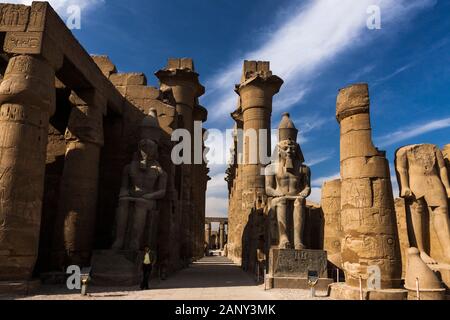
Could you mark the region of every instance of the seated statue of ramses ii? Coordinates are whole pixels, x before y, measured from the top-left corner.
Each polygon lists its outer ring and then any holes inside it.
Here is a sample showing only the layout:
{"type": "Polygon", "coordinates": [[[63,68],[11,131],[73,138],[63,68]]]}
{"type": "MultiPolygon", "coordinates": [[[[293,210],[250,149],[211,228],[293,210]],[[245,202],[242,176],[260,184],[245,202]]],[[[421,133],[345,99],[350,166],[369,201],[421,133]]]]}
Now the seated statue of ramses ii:
{"type": "Polygon", "coordinates": [[[163,170],[158,161],[158,145],[156,141],[143,137],[139,142],[137,151],[132,162],[123,169],[122,184],[119,196],[119,203],[116,215],[116,235],[112,248],[116,250],[141,250],[143,246],[154,246],[148,241],[145,242],[143,238],[149,221],[151,226],[151,230],[147,230],[151,238],[151,233],[156,231],[152,224],[158,220],[151,215],[157,215],[157,200],[164,198],[166,193],[167,175],[163,170]]]}
{"type": "Polygon", "coordinates": [[[298,250],[305,249],[303,239],[306,204],[306,198],[311,194],[310,179],[310,169],[304,163],[303,155],[300,147],[296,140],[298,132],[288,114],[284,114],[279,129],[279,142],[277,146],[278,160],[266,167],[265,177],[266,181],[266,192],[267,196],[272,198],[270,205],[270,209],[275,213],[278,226],[279,249],[290,249],[294,248],[298,250]],[[288,234],[293,234],[293,244],[288,234]],[[293,210],[289,210],[292,206],[293,201],[293,210]]]}

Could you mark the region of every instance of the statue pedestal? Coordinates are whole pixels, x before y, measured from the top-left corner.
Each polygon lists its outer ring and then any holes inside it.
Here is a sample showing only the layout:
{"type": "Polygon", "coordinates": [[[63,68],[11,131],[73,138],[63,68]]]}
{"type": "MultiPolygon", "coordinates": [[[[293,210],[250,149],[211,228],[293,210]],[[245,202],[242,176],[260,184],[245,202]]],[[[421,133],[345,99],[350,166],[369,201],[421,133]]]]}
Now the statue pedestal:
{"type": "Polygon", "coordinates": [[[94,251],[92,259],[92,269],[91,274],[93,285],[110,286],[134,286],[139,284],[142,278],[142,258],[140,252],[135,251],[98,250],[100,251],[94,251]]]}
{"type": "Polygon", "coordinates": [[[326,251],[318,250],[306,250],[284,249],[280,249],[272,248],[269,254],[269,271],[266,276],[265,285],[266,289],[282,288],[299,289],[309,289],[308,280],[308,271],[316,271],[320,281],[315,285],[316,290],[326,290],[333,280],[327,278],[327,255],[326,251]]]}

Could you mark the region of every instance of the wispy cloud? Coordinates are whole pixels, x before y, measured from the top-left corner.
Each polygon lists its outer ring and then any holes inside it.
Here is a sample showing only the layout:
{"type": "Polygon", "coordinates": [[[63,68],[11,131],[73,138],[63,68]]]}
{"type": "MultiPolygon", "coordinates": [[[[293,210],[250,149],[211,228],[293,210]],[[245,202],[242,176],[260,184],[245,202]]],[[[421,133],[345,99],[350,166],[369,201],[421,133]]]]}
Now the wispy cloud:
{"type": "Polygon", "coordinates": [[[311,160],[307,160],[306,163],[307,165],[311,167],[317,165],[326,161],[330,159],[334,156],[334,153],[331,153],[326,155],[315,157],[314,156],[311,160]]]}
{"type": "Polygon", "coordinates": [[[372,85],[372,87],[373,87],[380,84],[381,83],[391,79],[409,69],[415,65],[417,63],[415,62],[411,62],[396,69],[396,70],[389,74],[381,78],[374,81],[372,85]]]}
{"type": "Polygon", "coordinates": [[[405,127],[393,132],[375,139],[379,143],[375,143],[381,147],[385,147],[393,145],[399,142],[431,132],[443,129],[450,127],[450,117],[444,119],[429,121],[431,122],[417,124],[410,126],[405,127]]]}
{"type": "Polygon", "coordinates": [[[315,187],[321,188],[324,182],[330,181],[333,180],[340,179],[340,172],[328,176],[320,177],[312,180],[311,184],[314,188],[315,187]]]}
{"type": "MultiPolygon", "coordinates": [[[[83,14],[83,10],[88,10],[92,9],[97,6],[105,3],[105,0],[47,0],[53,8],[60,16],[65,17],[70,13],[66,10],[71,6],[77,6],[81,9],[83,14]]],[[[6,0],[5,2],[16,4],[20,4],[31,5],[34,0],[6,0]]]]}
{"type": "Polygon", "coordinates": [[[435,0],[345,0],[338,1],[332,0],[310,0],[292,12],[291,18],[279,25],[274,27],[261,46],[244,54],[233,61],[223,70],[207,81],[207,85],[209,93],[206,99],[208,104],[218,111],[211,115],[211,120],[216,121],[233,111],[236,106],[237,97],[232,91],[232,84],[236,83],[240,77],[242,60],[246,59],[267,60],[271,62],[272,71],[285,80],[285,84],[275,102],[274,108],[286,110],[301,101],[308,90],[315,75],[337,56],[349,48],[363,44],[365,40],[365,32],[369,32],[365,24],[368,18],[367,9],[370,5],[379,5],[382,11],[383,25],[387,25],[393,20],[411,16],[411,12],[416,11],[435,4],[435,0]]]}

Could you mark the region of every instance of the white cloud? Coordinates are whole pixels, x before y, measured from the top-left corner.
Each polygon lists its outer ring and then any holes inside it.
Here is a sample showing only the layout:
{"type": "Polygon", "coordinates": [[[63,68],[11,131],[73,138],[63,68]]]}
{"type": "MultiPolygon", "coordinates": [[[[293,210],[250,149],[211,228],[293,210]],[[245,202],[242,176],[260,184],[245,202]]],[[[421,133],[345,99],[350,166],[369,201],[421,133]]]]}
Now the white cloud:
{"type": "Polygon", "coordinates": [[[285,84],[275,102],[274,107],[277,111],[288,109],[300,101],[308,90],[315,75],[337,56],[348,49],[364,43],[367,32],[376,32],[367,29],[366,21],[370,17],[367,13],[367,8],[372,5],[379,5],[381,9],[383,28],[395,19],[396,24],[403,17],[409,18],[416,11],[435,4],[435,0],[329,0],[310,0],[306,4],[292,11],[291,17],[279,26],[275,26],[265,39],[264,43],[258,48],[248,52],[232,62],[223,70],[207,81],[208,93],[208,104],[218,111],[211,115],[211,120],[216,121],[222,119],[236,108],[237,97],[232,90],[232,85],[239,81],[243,59],[270,61],[273,72],[285,80],[285,84]]]}
{"type": "MultiPolygon", "coordinates": [[[[105,0],[47,0],[53,8],[60,16],[65,17],[68,15],[67,8],[74,5],[80,7],[81,11],[85,10],[89,10],[98,5],[105,3],[105,0]]],[[[20,4],[31,5],[34,0],[8,0],[5,2],[16,4],[20,4]]]]}
{"type": "Polygon", "coordinates": [[[307,200],[319,204],[321,203],[321,188],[317,188],[313,187],[311,190],[311,194],[308,198],[307,200]]]}
{"type": "Polygon", "coordinates": [[[228,198],[216,197],[212,196],[208,196],[206,202],[206,216],[209,217],[227,217],[228,213],[227,214],[228,202],[228,198]]]}
{"type": "Polygon", "coordinates": [[[381,137],[375,139],[380,147],[385,147],[393,145],[397,143],[423,134],[442,129],[450,127],[450,118],[443,118],[445,119],[436,120],[425,123],[418,124],[411,126],[406,127],[381,137]]]}

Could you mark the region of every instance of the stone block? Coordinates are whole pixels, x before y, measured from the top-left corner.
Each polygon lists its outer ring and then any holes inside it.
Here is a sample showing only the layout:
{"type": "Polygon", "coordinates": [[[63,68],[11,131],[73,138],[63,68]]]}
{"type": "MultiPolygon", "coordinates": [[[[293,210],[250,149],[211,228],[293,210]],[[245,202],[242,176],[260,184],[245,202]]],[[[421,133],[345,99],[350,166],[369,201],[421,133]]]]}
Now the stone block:
{"type": "Polygon", "coordinates": [[[269,275],[275,278],[278,277],[287,277],[308,278],[308,271],[317,271],[320,278],[327,278],[327,254],[325,251],[317,250],[306,250],[284,249],[271,249],[269,256],[269,275]]]}
{"type": "Polygon", "coordinates": [[[91,275],[93,284],[97,285],[116,286],[129,286],[138,285],[142,276],[141,263],[142,265],[142,258],[138,251],[131,251],[99,250],[101,251],[94,251],[91,264],[92,264],[92,271],[91,275]]]}

